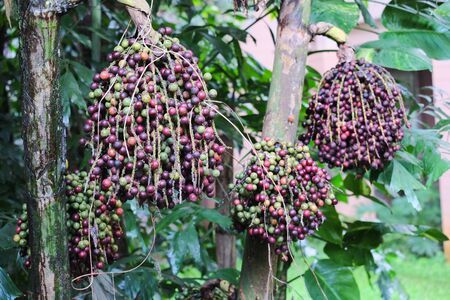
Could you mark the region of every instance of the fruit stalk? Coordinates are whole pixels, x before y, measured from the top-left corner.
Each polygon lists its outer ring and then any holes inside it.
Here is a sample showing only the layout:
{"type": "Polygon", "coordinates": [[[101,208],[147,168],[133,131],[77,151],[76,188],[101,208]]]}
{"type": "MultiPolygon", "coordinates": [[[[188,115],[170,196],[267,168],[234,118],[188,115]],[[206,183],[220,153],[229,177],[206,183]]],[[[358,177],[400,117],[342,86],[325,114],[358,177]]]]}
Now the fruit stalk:
{"type": "Polygon", "coordinates": [[[62,120],[62,107],[59,95],[59,36],[60,18],[59,13],[64,12],[74,5],[75,1],[35,1],[25,0],[19,2],[20,18],[22,89],[23,136],[25,155],[25,164],[27,172],[27,195],[31,256],[31,274],[32,284],[31,299],[70,299],[70,289],[66,235],[65,204],[63,193],[63,174],[65,166],[65,150],[64,130],[62,120]]]}
{"type": "MultiPolygon", "coordinates": [[[[308,46],[311,36],[307,29],[311,8],[311,0],[284,0],[281,5],[272,79],[263,129],[263,137],[268,137],[282,141],[294,142],[298,123],[298,118],[301,104],[308,46]]],[[[239,292],[241,299],[273,299],[272,293],[273,289],[273,279],[274,273],[277,269],[277,258],[274,247],[269,248],[267,244],[247,235],[245,245],[239,292]]]]}

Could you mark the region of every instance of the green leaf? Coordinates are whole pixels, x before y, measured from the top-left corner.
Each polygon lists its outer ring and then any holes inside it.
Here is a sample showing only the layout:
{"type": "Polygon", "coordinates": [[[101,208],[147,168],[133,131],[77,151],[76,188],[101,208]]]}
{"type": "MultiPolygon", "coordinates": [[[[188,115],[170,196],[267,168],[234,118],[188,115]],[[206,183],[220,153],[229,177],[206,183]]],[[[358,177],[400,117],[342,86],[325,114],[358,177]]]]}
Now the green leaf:
{"type": "Polygon", "coordinates": [[[316,233],[319,237],[326,241],[339,245],[342,245],[342,232],[343,230],[341,222],[337,213],[334,207],[324,207],[323,212],[326,218],[323,224],[319,228],[319,229],[316,233]]]}
{"type": "Polygon", "coordinates": [[[349,190],[355,194],[357,196],[370,196],[371,194],[371,189],[367,182],[364,178],[358,178],[353,174],[348,174],[344,181],[344,186],[349,190]]]}
{"type": "Polygon", "coordinates": [[[200,219],[205,219],[209,221],[217,224],[223,228],[227,228],[231,226],[232,222],[230,218],[227,216],[223,215],[218,211],[214,209],[210,209],[202,208],[199,207],[200,210],[199,215],[200,219]]]}
{"type": "Polygon", "coordinates": [[[427,179],[426,185],[429,187],[445,173],[450,167],[450,162],[441,158],[441,154],[433,148],[427,148],[423,154],[423,163],[424,167],[423,169],[427,179]]]}
{"type": "Polygon", "coordinates": [[[309,270],[305,273],[304,278],[307,290],[312,299],[344,300],[356,300],[360,299],[360,291],[350,268],[341,266],[330,260],[319,260],[312,266],[312,270],[309,270]]]}
{"type": "Polygon", "coordinates": [[[18,289],[4,269],[0,267],[0,299],[9,300],[13,300],[22,295],[22,292],[18,289]]]}
{"type": "Polygon", "coordinates": [[[92,70],[85,66],[73,60],[67,60],[67,61],[72,67],[75,73],[79,79],[81,81],[87,85],[90,85],[91,80],[94,74],[94,72],[92,70]]]}
{"type": "Polygon", "coordinates": [[[208,276],[209,279],[222,279],[226,280],[232,284],[236,286],[239,284],[239,280],[240,272],[237,270],[232,268],[229,268],[225,269],[221,269],[213,273],[208,276]]]}
{"type": "Polygon", "coordinates": [[[211,43],[215,50],[217,50],[225,59],[229,61],[233,59],[233,52],[228,44],[224,42],[221,38],[217,36],[213,36],[204,31],[200,31],[201,35],[207,40],[211,43]]]}
{"type": "Polygon", "coordinates": [[[398,157],[411,164],[419,167],[422,168],[422,163],[417,157],[410,153],[405,151],[398,151],[396,154],[398,157]]]}
{"type": "Polygon", "coordinates": [[[378,28],[378,27],[370,13],[367,7],[362,1],[363,0],[355,0],[356,3],[361,12],[364,19],[364,22],[373,28],[378,28]]]}
{"type": "Polygon", "coordinates": [[[417,235],[423,237],[440,242],[448,241],[449,239],[448,237],[439,230],[435,228],[431,228],[427,226],[419,226],[417,231],[416,232],[417,235]]]}
{"type": "Polygon", "coordinates": [[[420,48],[426,53],[428,57],[440,60],[450,59],[450,52],[446,50],[450,48],[450,33],[444,33],[428,30],[404,30],[402,31],[390,31],[381,33],[378,40],[365,43],[360,46],[364,48],[387,49],[401,49],[416,48],[420,48]]]}
{"type": "Polygon", "coordinates": [[[73,103],[77,104],[77,106],[81,106],[81,108],[84,108],[85,104],[82,97],[79,85],[72,72],[68,71],[62,75],[60,79],[61,89],[61,96],[63,108],[64,119],[64,123],[68,126],[71,113],[70,106],[73,103]]]}
{"type": "Polygon", "coordinates": [[[432,12],[435,10],[435,3],[423,1],[399,0],[393,0],[386,7],[383,12],[381,19],[382,23],[389,31],[422,29],[436,31],[446,31],[446,24],[432,12]]]}
{"type": "Polygon", "coordinates": [[[350,3],[343,0],[315,0],[312,2],[311,17],[311,23],[323,22],[327,22],[332,24],[338,27],[348,33],[356,26],[359,18],[359,11],[358,6],[354,3],[350,3]]]}
{"type": "Polygon", "coordinates": [[[9,249],[16,247],[16,243],[14,242],[12,238],[15,233],[15,230],[16,226],[13,222],[9,222],[11,223],[8,223],[0,229],[0,249],[4,250],[9,249]]]}
{"type": "Polygon", "coordinates": [[[171,210],[166,210],[167,214],[165,214],[157,224],[156,227],[156,231],[159,232],[168,226],[176,221],[181,219],[181,217],[185,217],[193,214],[193,211],[191,207],[186,204],[182,204],[175,207],[175,209],[171,210]]]}
{"type": "Polygon", "coordinates": [[[324,248],[325,254],[334,262],[340,265],[347,266],[358,266],[365,265],[369,266],[374,263],[372,255],[370,249],[367,249],[350,246],[341,247],[335,244],[327,243],[324,248]]]}
{"type": "Polygon", "coordinates": [[[387,67],[405,71],[432,70],[432,62],[430,58],[420,49],[416,48],[396,48],[394,49],[380,49],[374,57],[372,61],[373,63],[381,65],[387,67]]]}
{"type": "Polygon", "coordinates": [[[197,232],[194,224],[190,223],[181,231],[176,232],[173,239],[171,253],[168,254],[170,264],[172,268],[173,273],[176,274],[180,268],[181,264],[186,257],[192,257],[197,264],[202,264],[201,256],[201,252],[200,245],[197,232]]]}
{"type": "Polygon", "coordinates": [[[360,221],[356,221],[348,225],[347,231],[343,238],[345,246],[353,246],[364,249],[368,249],[368,250],[377,248],[383,241],[383,235],[385,232],[385,227],[383,223],[365,222],[360,221]]]}
{"type": "Polygon", "coordinates": [[[379,178],[386,184],[386,187],[390,193],[394,195],[399,193],[399,192],[403,191],[407,199],[416,210],[420,210],[421,207],[414,190],[421,190],[425,188],[421,182],[412,174],[397,160],[393,160],[383,172],[381,173],[379,178]]]}

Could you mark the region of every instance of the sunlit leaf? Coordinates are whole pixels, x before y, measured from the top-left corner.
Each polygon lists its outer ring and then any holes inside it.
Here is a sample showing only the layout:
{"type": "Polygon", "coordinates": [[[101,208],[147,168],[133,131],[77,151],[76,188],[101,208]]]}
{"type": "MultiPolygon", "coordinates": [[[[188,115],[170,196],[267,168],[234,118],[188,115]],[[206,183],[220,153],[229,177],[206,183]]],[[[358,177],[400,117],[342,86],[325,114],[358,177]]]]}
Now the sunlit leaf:
{"type": "Polygon", "coordinates": [[[350,268],[341,266],[330,260],[319,260],[312,266],[312,270],[309,270],[305,273],[304,278],[308,292],[312,299],[344,300],[356,300],[360,299],[360,291],[350,268]]]}

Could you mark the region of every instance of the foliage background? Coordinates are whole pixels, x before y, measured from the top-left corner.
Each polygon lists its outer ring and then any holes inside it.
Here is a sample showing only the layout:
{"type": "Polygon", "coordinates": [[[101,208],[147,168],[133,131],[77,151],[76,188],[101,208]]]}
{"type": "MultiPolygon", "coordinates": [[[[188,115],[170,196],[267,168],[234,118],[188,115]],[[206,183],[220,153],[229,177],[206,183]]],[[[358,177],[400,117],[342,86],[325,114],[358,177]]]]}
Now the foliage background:
{"type": "MultiPolygon", "coordinates": [[[[340,201],[346,202],[350,195],[372,199],[373,205],[364,208],[360,213],[376,211],[379,222],[365,222],[340,216],[333,210],[327,212],[328,219],[314,238],[296,246],[296,260],[289,272],[289,293],[295,298],[321,299],[322,295],[313,274],[317,277],[329,299],[366,299],[367,291],[376,299],[405,298],[410,281],[399,282],[395,276],[399,260],[405,255],[410,258],[411,269],[419,268],[423,260],[417,260],[416,256],[439,256],[444,236],[439,232],[440,224],[439,196],[434,183],[449,167],[448,162],[442,160],[440,151],[448,151],[448,145],[440,138],[450,124],[448,116],[434,105],[425,90],[413,95],[404,88],[413,125],[406,133],[402,148],[394,160],[383,172],[370,173],[360,180],[352,173],[342,174],[334,169],[333,180],[340,201]],[[437,124],[431,128],[420,120],[425,114],[434,117],[437,124]]],[[[92,288],[93,295],[110,297],[113,290],[117,298],[132,299],[171,298],[184,286],[197,286],[212,278],[224,278],[237,285],[239,273],[239,261],[236,269],[218,269],[215,259],[214,227],[230,228],[230,219],[217,212],[224,199],[215,199],[218,209],[206,209],[194,204],[184,204],[169,212],[153,212],[137,207],[134,202],[126,204],[127,256],[110,267],[111,271],[127,270],[144,259],[154,243],[151,254],[139,270],[122,275],[97,277],[92,288]]],[[[240,43],[253,38],[247,31],[266,14],[276,18],[278,1],[270,1],[267,11],[250,18],[232,9],[232,1],[164,0],[153,2],[154,26],[172,26],[184,44],[199,56],[202,69],[213,74],[212,86],[217,90],[228,118],[256,139],[261,128],[272,73],[242,50],[240,43]]],[[[15,17],[9,26],[0,0],[0,83],[0,144],[2,151],[0,158],[0,298],[12,299],[28,289],[28,280],[11,238],[15,229],[15,216],[19,213],[24,197],[23,145],[20,136],[20,87],[18,53],[18,23],[15,17]]],[[[96,57],[104,58],[120,37],[130,21],[124,8],[109,1],[94,1],[76,8],[62,18],[61,87],[68,138],[68,159],[71,170],[87,163],[77,146],[86,106],[84,99],[94,70],[100,70],[105,64],[96,57]],[[92,46],[99,37],[102,47],[92,46]],[[101,10],[101,21],[93,16],[101,10]],[[100,26],[95,26],[95,20],[100,21],[100,26]]],[[[386,6],[381,21],[387,31],[378,35],[380,39],[359,46],[357,55],[387,67],[405,71],[432,70],[431,59],[450,59],[450,3],[443,1],[417,1],[393,0],[386,6]]],[[[359,16],[375,30],[379,30],[367,9],[367,1],[313,0],[312,21],[328,21],[349,33],[357,27],[359,16]]],[[[319,73],[309,66],[305,81],[304,106],[321,77],[319,73]]],[[[234,146],[239,149],[243,146],[242,136],[222,119],[217,124],[233,141],[234,146]]],[[[242,235],[237,241],[238,257],[242,256],[242,235]]],[[[416,290],[412,290],[412,298],[419,297],[416,290]]],[[[435,258],[429,264],[439,266],[435,258]]],[[[88,296],[80,294],[80,299],[88,296]]]]}

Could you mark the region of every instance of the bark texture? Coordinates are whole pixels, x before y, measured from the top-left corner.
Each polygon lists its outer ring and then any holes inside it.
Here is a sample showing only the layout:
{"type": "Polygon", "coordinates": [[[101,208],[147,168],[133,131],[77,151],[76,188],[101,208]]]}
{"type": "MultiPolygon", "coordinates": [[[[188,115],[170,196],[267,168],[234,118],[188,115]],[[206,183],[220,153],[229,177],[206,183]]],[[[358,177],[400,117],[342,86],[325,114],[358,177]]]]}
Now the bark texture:
{"type": "Polygon", "coordinates": [[[63,185],[63,177],[65,165],[65,150],[64,130],[62,119],[62,106],[59,95],[59,13],[64,12],[80,1],[53,1],[21,0],[20,5],[20,20],[22,84],[22,99],[23,133],[27,182],[27,197],[29,222],[31,255],[31,274],[32,284],[31,299],[70,299],[70,288],[68,258],[66,239],[65,201],[63,185]]]}
{"type": "MultiPolygon", "coordinates": [[[[230,207],[230,202],[229,195],[227,192],[229,183],[233,183],[233,157],[232,159],[233,152],[232,141],[222,134],[221,139],[225,142],[226,146],[230,148],[223,156],[224,171],[216,185],[216,197],[224,200],[224,204],[220,211],[223,215],[229,215],[230,207]]],[[[220,228],[216,228],[216,257],[219,268],[236,268],[236,248],[235,244],[236,240],[234,235],[226,232],[220,228]]]]}
{"type": "MultiPolygon", "coordinates": [[[[266,113],[263,128],[263,137],[270,137],[278,140],[295,142],[298,123],[298,118],[302,100],[302,96],[308,47],[311,37],[307,29],[311,7],[311,0],[284,0],[281,4],[272,79],[266,113]]],[[[251,300],[274,299],[273,290],[273,276],[277,269],[277,256],[272,248],[247,234],[241,274],[239,295],[241,299],[251,300]]]]}

